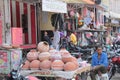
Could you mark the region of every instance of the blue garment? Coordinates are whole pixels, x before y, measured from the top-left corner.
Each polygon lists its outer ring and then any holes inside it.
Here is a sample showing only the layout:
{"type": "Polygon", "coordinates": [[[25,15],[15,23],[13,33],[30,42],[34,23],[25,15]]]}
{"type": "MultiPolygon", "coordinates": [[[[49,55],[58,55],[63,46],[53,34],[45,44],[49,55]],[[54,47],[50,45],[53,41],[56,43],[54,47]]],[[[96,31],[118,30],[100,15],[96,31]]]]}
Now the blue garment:
{"type": "Polygon", "coordinates": [[[102,65],[106,67],[108,66],[108,60],[107,53],[103,52],[102,51],[100,59],[98,59],[98,53],[96,51],[92,56],[92,66],[102,65]]]}

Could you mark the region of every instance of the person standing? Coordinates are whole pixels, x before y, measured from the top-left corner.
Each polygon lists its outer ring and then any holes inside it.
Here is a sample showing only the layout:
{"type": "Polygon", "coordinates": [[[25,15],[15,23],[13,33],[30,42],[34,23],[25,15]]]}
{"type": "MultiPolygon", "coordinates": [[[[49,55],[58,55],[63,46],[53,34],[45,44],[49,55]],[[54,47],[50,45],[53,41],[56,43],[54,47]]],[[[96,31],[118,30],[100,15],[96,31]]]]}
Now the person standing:
{"type": "Polygon", "coordinates": [[[49,37],[47,32],[45,30],[44,35],[44,41],[48,42],[48,43],[51,47],[52,43],[50,37],[49,37]]]}
{"type": "Polygon", "coordinates": [[[90,75],[92,80],[96,80],[96,78],[95,77],[97,73],[100,77],[103,73],[104,75],[107,71],[108,64],[108,60],[107,53],[106,53],[102,51],[102,47],[101,46],[97,46],[96,49],[95,53],[93,53],[92,58],[92,72],[91,70],[90,75]]]}
{"type": "Polygon", "coordinates": [[[53,31],[54,35],[53,40],[52,45],[53,43],[53,48],[56,48],[54,49],[59,50],[60,37],[60,33],[56,28],[54,32],[53,31]]]}

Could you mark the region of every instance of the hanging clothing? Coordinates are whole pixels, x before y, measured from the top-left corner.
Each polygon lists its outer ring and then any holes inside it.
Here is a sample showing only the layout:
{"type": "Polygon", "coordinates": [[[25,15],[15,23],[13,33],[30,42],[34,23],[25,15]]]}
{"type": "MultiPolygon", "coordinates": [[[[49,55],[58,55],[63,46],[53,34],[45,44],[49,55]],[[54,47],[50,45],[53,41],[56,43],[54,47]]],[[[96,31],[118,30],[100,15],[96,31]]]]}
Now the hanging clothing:
{"type": "Polygon", "coordinates": [[[63,19],[61,14],[53,14],[51,17],[51,22],[52,26],[56,28],[57,29],[59,25],[60,30],[63,30],[64,26],[63,22],[64,24],[63,19]]]}
{"type": "Polygon", "coordinates": [[[53,42],[52,43],[54,48],[58,50],[59,50],[59,46],[60,38],[60,32],[59,31],[55,31],[54,33],[53,42]]]}

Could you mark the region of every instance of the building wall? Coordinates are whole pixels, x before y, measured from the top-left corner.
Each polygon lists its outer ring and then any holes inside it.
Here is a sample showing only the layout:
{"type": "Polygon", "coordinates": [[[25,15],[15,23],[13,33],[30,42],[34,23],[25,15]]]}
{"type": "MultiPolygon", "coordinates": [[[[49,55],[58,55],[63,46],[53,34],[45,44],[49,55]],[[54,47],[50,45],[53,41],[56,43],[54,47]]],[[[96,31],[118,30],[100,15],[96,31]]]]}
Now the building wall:
{"type": "Polygon", "coordinates": [[[0,0],[0,45],[2,45],[3,39],[2,41],[3,37],[2,39],[3,33],[3,29],[2,31],[3,27],[4,20],[3,17],[4,19],[3,14],[3,0],[0,0]]]}
{"type": "Polygon", "coordinates": [[[11,22],[10,17],[11,19],[10,12],[10,1],[8,0],[0,0],[0,1],[2,8],[2,31],[3,29],[2,34],[2,44],[5,44],[10,45],[11,43],[11,22]]]}
{"type": "Polygon", "coordinates": [[[10,0],[11,15],[11,26],[14,27],[22,27],[23,29],[23,43],[26,44],[36,44],[36,39],[37,41],[36,36],[37,32],[36,31],[36,12],[35,14],[36,10],[35,12],[35,6],[33,4],[20,2],[14,0],[10,0]],[[26,26],[23,26],[24,25],[26,26]]]}
{"type": "Polygon", "coordinates": [[[110,10],[111,11],[112,11],[116,13],[120,13],[120,0],[108,0],[110,1],[109,4],[110,8],[109,6],[110,10]]]}
{"type": "Polygon", "coordinates": [[[40,17],[40,21],[41,25],[40,30],[53,30],[54,28],[51,24],[51,15],[54,13],[46,12],[40,12],[42,13],[40,17]]]}

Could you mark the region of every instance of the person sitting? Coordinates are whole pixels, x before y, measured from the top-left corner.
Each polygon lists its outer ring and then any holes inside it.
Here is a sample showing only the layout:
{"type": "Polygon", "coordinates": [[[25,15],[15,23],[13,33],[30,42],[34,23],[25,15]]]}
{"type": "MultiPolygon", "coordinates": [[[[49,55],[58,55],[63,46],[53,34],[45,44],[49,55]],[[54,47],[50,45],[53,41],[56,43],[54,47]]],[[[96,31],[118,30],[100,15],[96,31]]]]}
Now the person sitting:
{"type": "Polygon", "coordinates": [[[97,45],[96,50],[92,56],[92,71],[90,73],[91,80],[96,80],[96,75],[97,73],[100,77],[103,73],[104,75],[107,71],[108,64],[108,60],[107,53],[106,53],[102,51],[102,47],[100,46],[98,46],[97,45]]]}

